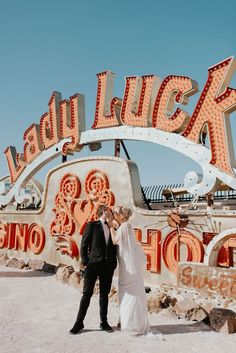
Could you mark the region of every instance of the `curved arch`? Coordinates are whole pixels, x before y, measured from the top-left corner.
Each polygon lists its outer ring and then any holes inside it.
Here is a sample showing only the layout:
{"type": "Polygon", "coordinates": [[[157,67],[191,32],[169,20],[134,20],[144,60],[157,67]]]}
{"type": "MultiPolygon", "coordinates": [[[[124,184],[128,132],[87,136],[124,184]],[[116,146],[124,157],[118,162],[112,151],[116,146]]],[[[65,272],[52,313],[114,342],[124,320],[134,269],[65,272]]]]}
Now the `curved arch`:
{"type": "MultiPolygon", "coordinates": [[[[190,193],[200,195],[205,195],[213,189],[218,179],[219,179],[236,190],[236,179],[235,175],[230,175],[216,168],[210,163],[211,157],[211,153],[209,149],[202,145],[189,140],[182,136],[174,133],[167,132],[150,127],[146,128],[142,127],[120,126],[101,129],[88,130],[81,133],[80,144],[83,145],[95,142],[114,140],[119,139],[126,140],[149,141],[167,147],[185,155],[197,163],[201,167],[203,175],[200,181],[198,174],[194,172],[190,172],[185,176],[184,183],[186,190],[190,193]]],[[[0,195],[0,207],[11,203],[14,199],[19,203],[27,201],[30,196],[25,193],[22,189],[27,181],[39,170],[47,163],[61,154],[64,142],[71,140],[67,138],[62,140],[55,145],[41,152],[25,169],[11,188],[0,195]]],[[[1,185],[0,190],[6,190],[5,185],[1,185]]]]}
{"type": "Polygon", "coordinates": [[[233,237],[236,237],[236,228],[232,228],[221,232],[211,240],[206,249],[204,259],[204,265],[209,266],[215,266],[216,268],[217,264],[218,254],[220,249],[226,241],[233,237]]]}

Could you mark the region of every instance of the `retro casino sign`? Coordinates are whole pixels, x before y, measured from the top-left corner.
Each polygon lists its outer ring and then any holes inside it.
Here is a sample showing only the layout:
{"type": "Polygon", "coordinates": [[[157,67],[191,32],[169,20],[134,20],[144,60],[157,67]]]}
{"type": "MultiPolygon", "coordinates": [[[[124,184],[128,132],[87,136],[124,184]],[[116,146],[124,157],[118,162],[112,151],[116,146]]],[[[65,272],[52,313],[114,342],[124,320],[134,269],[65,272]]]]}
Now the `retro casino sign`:
{"type": "MultiPolygon", "coordinates": [[[[40,117],[39,124],[33,123],[25,132],[23,136],[24,144],[22,152],[17,152],[15,147],[9,145],[4,152],[9,168],[9,176],[0,180],[0,252],[7,252],[9,256],[28,258],[39,258],[56,265],[60,263],[69,264],[78,269],[80,261],[79,247],[83,230],[88,221],[97,219],[97,208],[99,204],[129,206],[133,211],[131,222],[136,232],[136,236],[147,256],[146,282],[152,285],[163,283],[176,283],[176,274],[179,261],[196,262],[205,266],[230,266],[236,243],[236,201],[228,206],[221,204],[214,207],[208,201],[199,209],[196,201],[200,197],[207,199],[223,185],[227,189],[236,190],[236,181],[229,115],[236,109],[236,90],[228,86],[236,66],[235,58],[231,57],[211,67],[208,71],[208,77],[194,110],[191,114],[183,109],[183,105],[187,106],[189,98],[198,92],[198,84],[189,77],[172,75],[162,79],[152,75],[126,77],[123,99],[113,97],[112,92],[115,76],[109,71],[97,74],[98,82],[95,116],[91,129],[85,131],[84,98],[83,94],[76,94],[68,100],[62,100],[61,93],[53,92],[48,104],[48,111],[40,117]],[[184,208],[176,204],[175,211],[161,204],[148,210],[143,200],[137,166],[131,161],[122,160],[118,155],[111,157],[100,156],[76,159],[58,165],[48,173],[44,187],[33,176],[50,161],[60,155],[65,156],[82,150],[85,145],[89,145],[91,150],[98,149],[100,144],[109,140],[119,141],[128,140],[149,141],[172,149],[183,154],[198,163],[202,171],[201,177],[194,171],[188,172],[184,179],[184,190],[193,196],[193,202],[184,208]],[[207,135],[209,140],[209,148],[203,143],[207,135]]],[[[159,162],[153,156],[153,163],[159,162]]]]}

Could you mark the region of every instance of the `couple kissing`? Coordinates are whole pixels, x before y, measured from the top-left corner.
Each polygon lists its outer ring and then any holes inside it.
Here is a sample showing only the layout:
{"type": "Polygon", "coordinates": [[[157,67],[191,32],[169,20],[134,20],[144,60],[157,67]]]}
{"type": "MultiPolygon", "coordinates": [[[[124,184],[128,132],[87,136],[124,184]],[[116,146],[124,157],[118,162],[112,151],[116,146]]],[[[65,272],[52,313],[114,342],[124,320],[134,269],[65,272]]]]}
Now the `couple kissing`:
{"type": "Polygon", "coordinates": [[[73,327],[70,331],[71,334],[78,334],[84,329],[84,321],[97,278],[99,279],[99,283],[100,329],[109,332],[113,332],[113,328],[109,324],[107,319],[108,311],[108,295],[110,291],[114,272],[117,265],[117,258],[119,264],[118,275],[119,315],[119,325],[122,330],[126,330],[133,331],[139,334],[146,334],[150,331],[147,310],[147,303],[145,289],[142,274],[142,270],[146,261],[145,254],[136,239],[132,225],[128,222],[133,213],[129,208],[118,206],[111,209],[105,205],[98,206],[98,221],[88,222],[83,233],[80,252],[82,264],[85,267],[83,292],[76,321],[73,327]]]}

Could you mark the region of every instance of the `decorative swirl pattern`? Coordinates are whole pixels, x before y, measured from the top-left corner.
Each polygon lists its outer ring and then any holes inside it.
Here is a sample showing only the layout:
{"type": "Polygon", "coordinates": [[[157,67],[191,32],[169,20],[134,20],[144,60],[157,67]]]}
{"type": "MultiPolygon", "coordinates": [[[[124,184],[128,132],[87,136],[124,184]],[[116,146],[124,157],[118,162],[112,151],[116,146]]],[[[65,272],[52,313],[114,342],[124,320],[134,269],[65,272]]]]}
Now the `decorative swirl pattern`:
{"type": "Polygon", "coordinates": [[[60,190],[61,194],[63,194],[64,199],[68,201],[75,198],[79,197],[79,196],[81,192],[81,186],[80,181],[76,175],[68,173],[69,174],[64,175],[64,176],[60,184],[60,190]]]}
{"type": "Polygon", "coordinates": [[[100,171],[100,170],[95,169],[90,171],[86,178],[85,183],[85,190],[88,196],[91,200],[95,200],[98,201],[102,191],[103,191],[109,187],[109,182],[107,177],[105,173],[100,171]]]}
{"type": "Polygon", "coordinates": [[[217,177],[212,173],[211,168],[208,168],[206,164],[205,168],[202,168],[203,172],[203,175],[200,175],[193,171],[189,172],[185,175],[184,182],[184,186],[188,192],[194,195],[204,196],[212,190],[213,190],[217,182],[217,177]]]}
{"type": "Polygon", "coordinates": [[[115,201],[115,199],[114,195],[111,190],[105,189],[106,190],[102,190],[102,192],[100,194],[99,200],[101,204],[104,204],[110,206],[114,205],[115,201]]]}
{"type": "Polygon", "coordinates": [[[65,174],[61,181],[60,186],[60,191],[56,194],[55,201],[55,207],[53,210],[55,213],[55,218],[51,224],[50,232],[53,237],[57,237],[56,241],[58,246],[57,250],[59,250],[62,254],[66,254],[72,257],[78,256],[79,252],[75,241],[71,237],[75,231],[75,223],[73,219],[73,215],[71,213],[71,204],[75,197],[79,197],[81,192],[81,185],[79,179],[76,175],[68,173],[69,174],[65,174]],[[60,244],[63,236],[64,244],[60,244]]]}
{"type": "Polygon", "coordinates": [[[103,171],[96,169],[92,169],[85,178],[84,186],[86,195],[85,199],[79,199],[81,192],[81,184],[79,179],[76,175],[69,173],[65,174],[60,183],[59,191],[55,198],[55,207],[53,210],[55,217],[51,224],[50,231],[51,235],[56,238],[57,250],[72,257],[78,256],[79,251],[76,243],[72,236],[75,232],[76,226],[79,233],[82,234],[85,227],[88,221],[96,220],[98,218],[97,211],[99,205],[102,204],[110,206],[115,204],[115,196],[109,188],[109,181],[107,176],[103,171]]]}

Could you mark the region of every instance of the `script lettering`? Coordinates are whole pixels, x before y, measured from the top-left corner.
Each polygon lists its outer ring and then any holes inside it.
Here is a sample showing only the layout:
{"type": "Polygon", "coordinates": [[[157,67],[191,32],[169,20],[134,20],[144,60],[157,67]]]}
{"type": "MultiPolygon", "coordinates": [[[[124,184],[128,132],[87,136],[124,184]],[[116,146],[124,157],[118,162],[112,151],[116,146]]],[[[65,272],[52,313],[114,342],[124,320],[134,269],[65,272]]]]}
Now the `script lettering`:
{"type": "Polygon", "coordinates": [[[37,124],[32,124],[26,131],[24,134],[24,139],[26,142],[24,146],[24,160],[27,164],[31,162],[35,157],[37,157],[44,148],[42,143],[40,139],[40,126],[37,124]]]}
{"type": "Polygon", "coordinates": [[[26,163],[23,160],[23,154],[17,153],[16,148],[13,146],[8,146],[4,152],[4,153],[6,157],[10,174],[10,177],[11,183],[14,183],[18,178],[25,168],[26,167],[26,163]]]}
{"type": "Polygon", "coordinates": [[[46,113],[41,117],[40,122],[40,134],[41,140],[45,148],[46,149],[52,146],[58,142],[61,138],[60,131],[60,116],[59,103],[61,100],[61,94],[58,92],[53,92],[53,93],[50,100],[48,105],[49,107],[49,112],[46,113]]]}
{"type": "Polygon", "coordinates": [[[67,137],[71,138],[71,142],[66,142],[63,146],[62,154],[64,155],[73,153],[74,150],[80,151],[83,146],[79,145],[80,134],[84,129],[84,96],[79,94],[75,94],[74,96],[70,97],[70,101],[66,100],[60,102],[60,108],[61,130],[61,134],[62,138],[67,138],[67,137]]]}

